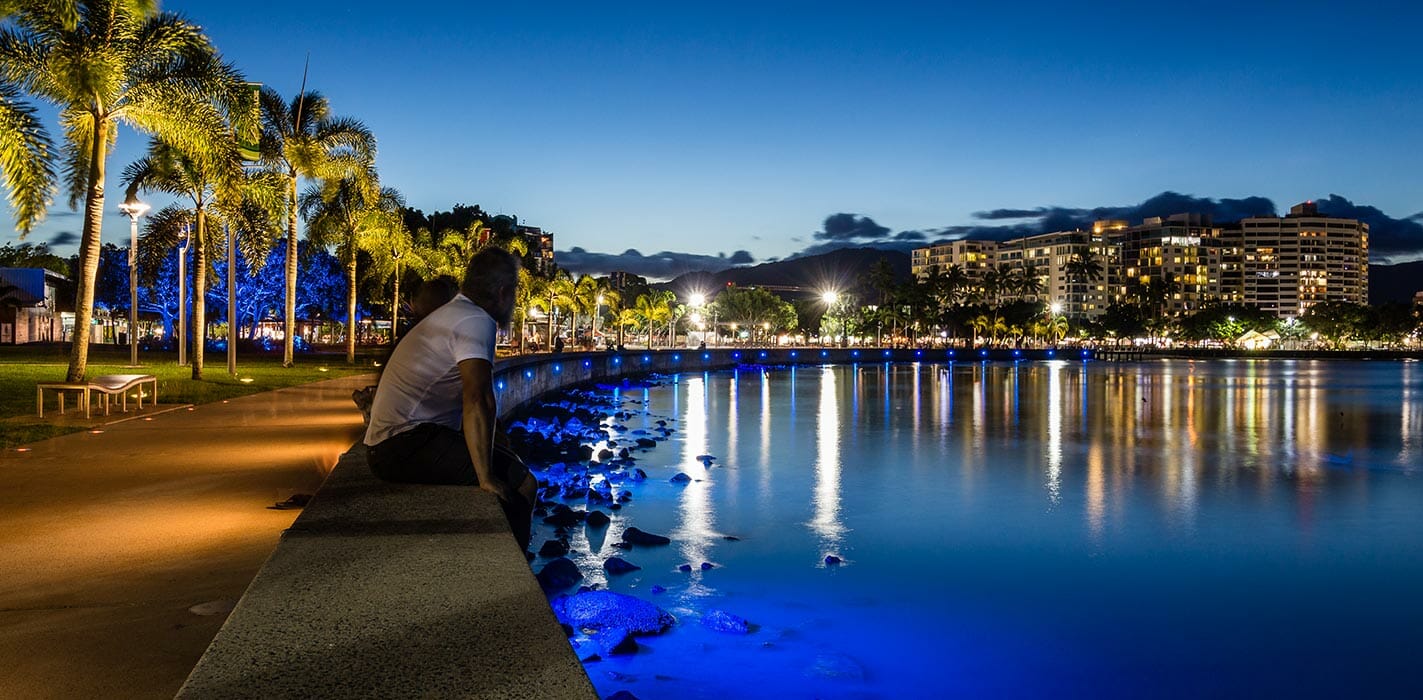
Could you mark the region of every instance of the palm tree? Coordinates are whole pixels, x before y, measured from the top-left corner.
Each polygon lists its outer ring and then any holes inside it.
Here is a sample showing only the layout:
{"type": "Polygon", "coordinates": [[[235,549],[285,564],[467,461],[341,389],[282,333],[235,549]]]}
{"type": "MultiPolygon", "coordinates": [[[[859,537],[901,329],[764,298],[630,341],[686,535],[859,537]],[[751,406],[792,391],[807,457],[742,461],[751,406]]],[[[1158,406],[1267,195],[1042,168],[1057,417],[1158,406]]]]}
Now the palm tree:
{"type": "MultiPolygon", "coordinates": [[[[194,341],[191,368],[193,380],[202,380],[206,332],[206,296],[210,257],[215,257],[215,237],[210,235],[209,226],[218,192],[224,181],[235,181],[241,178],[241,162],[235,138],[228,138],[229,151],[226,159],[197,160],[186,156],[170,145],[158,140],[151,142],[148,154],[125,168],[122,179],[129,197],[135,197],[138,192],[160,192],[186,199],[190,207],[168,206],[150,219],[145,239],[151,250],[166,251],[176,244],[183,232],[191,226],[190,243],[194,255],[193,274],[193,327],[194,341]]],[[[186,344],[189,339],[183,338],[178,341],[186,344]]]]}
{"type": "Polygon", "coordinates": [[[1074,254],[1064,266],[1064,272],[1071,284],[1070,298],[1076,296],[1076,302],[1071,308],[1080,311],[1085,307],[1085,293],[1084,287],[1101,280],[1103,276],[1100,264],[1091,250],[1087,249],[1085,253],[1074,254]]]}
{"type": "MultiPolygon", "coordinates": [[[[28,5],[33,10],[41,9],[55,15],[57,20],[66,28],[73,30],[80,20],[80,11],[81,3],[76,0],[43,0],[39,2],[32,0],[0,0],[0,21],[18,13],[28,5]]],[[[154,13],[158,4],[155,0],[126,0],[118,3],[127,13],[137,17],[145,17],[154,13]]]]}
{"type": "Polygon", "coordinates": [[[604,285],[591,275],[586,274],[579,277],[573,284],[571,300],[572,304],[574,334],[577,335],[577,322],[580,314],[584,314],[591,318],[598,313],[598,298],[603,295],[606,290],[604,285]]]}
{"type": "Polygon", "coordinates": [[[463,232],[448,228],[440,233],[433,262],[432,275],[445,275],[458,279],[462,279],[469,261],[486,243],[484,234],[485,224],[481,221],[475,221],[463,232]]]}
{"type": "Polygon", "coordinates": [[[573,305],[574,287],[568,272],[561,270],[556,270],[552,278],[547,279],[542,286],[541,294],[535,304],[543,308],[547,315],[547,341],[552,348],[556,333],[555,324],[558,309],[568,309],[573,305]]]}
{"type": "Polygon", "coordinates": [[[672,320],[674,313],[673,306],[676,302],[675,294],[668,290],[653,290],[648,293],[638,297],[632,309],[635,317],[643,324],[647,334],[647,347],[652,349],[652,333],[654,329],[672,320]]]}
{"type": "Polygon", "coordinates": [[[243,130],[250,97],[240,74],[221,59],[198,27],[171,13],[147,14],[150,4],[119,0],[94,0],[81,3],[46,2],[14,3],[4,9],[10,27],[0,35],[0,76],[9,88],[3,117],[20,126],[18,133],[4,129],[0,147],[7,155],[29,156],[21,167],[5,166],[7,184],[23,205],[17,208],[22,231],[44,208],[34,194],[45,176],[33,163],[38,152],[41,161],[53,157],[51,150],[34,151],[40,143],[28,105],[10,100],[17,88],[57,106],[65,136],[63,154],[70,207],[84,203],[75,310],[75,333],[67,373],[68,381],[81,381],[87,369],[90,324],[101,242],[105,173],[109,148],[121,123],[155,136],[196,159],[221,158],[233,123],[243,130]]]}
{"type": "Polygon", "coordinates": [[[355,363],[357,261],[360,239],[364,230],[373,223],[379,225],[384,217],[372,214],[397,212],[405,204],[399,193],[390,188],[381,188],[374,170],[370,168],[364,172],[321,183],[308,188],[300,199],[300,212],[308,226],[308,240],[319,247],[334,247],[345,268],[347,285],[346,358],[349,365],[355,363]]]}
{"type": "Polygon", "coordinates": [[[424,271],[424,261],[416,248],[417,242],[406,227],[399,210],[388,210],[378,208],[367,212],[359,229],[357,246],[371,254],[373,272],[385,278],[393,280],[391,303],[391,323],[392,341],[398,332],[401,276],[408,270],[424,271]]]}
{"type": "Polygon", "coordinates": [[[1036,299],[1043,291],[1045,286],[1035,265],[1028,264],[1016,275],[1015,284],[1017,294],[1023,298],[1032,297],[1036,299]]]}
{"type": "Polygon", "coordinates": [[[288,103],[272,88],[263,88],[260,95],[262,129],[260,143],[261,158],[267,166],[287,178],[288,217],[285,278],[283,365],[290,366],[294,363],[295,311],[297,275],[297,254],[298,180],[303,177],[336,180],[361,173],[369,168],[375,157],[376,146],[373,134],[359,120],[331,117],[329,103],[319,92],[309,91],[299,94],[288,103]]]}

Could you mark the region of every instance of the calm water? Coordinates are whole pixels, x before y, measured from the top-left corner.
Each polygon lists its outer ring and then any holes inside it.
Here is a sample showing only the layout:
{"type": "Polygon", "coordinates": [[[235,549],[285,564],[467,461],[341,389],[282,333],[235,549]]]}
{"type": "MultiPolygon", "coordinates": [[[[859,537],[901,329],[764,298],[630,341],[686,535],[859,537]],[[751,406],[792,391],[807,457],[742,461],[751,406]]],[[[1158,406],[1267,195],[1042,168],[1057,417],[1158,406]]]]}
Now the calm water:
{"type": "Polygon", "coordinates": [[[640,654],[586,664],[601,693],[627,689],[642,698],[1185,697],[1423,697],[1423,466],[1423,362],[1164,361],[1139,365],[1072,363],[841,366],[679,375],[672,384],[625,395],[649,412],[625,423],[634,429],[671,415],[679,432],[639,460],[650,476],[606,531],[576,532],[576,557],[591,582],[653,600],[679,617],[677,629],[643,641],[640,654]],[[705,630],[697,620],[712,608],[744,616],[761,627],[743,638],[705,630]],[[672,546],[623,552],[610,546],[627,525],[672,536],[672,546]],[[616,554],[645,568],[609,581],[598,566],[616,554]],[[681,574],[678,564],[705,562],[716,568],[681,574]],[[666,481],[679,470],[701,480],[685,485],[666,481]],[[719,459],[709,470],[694,458],[703,453],[719,459]],[[839,568],[822,563],[830,553],[846,560],[839,568]]]}

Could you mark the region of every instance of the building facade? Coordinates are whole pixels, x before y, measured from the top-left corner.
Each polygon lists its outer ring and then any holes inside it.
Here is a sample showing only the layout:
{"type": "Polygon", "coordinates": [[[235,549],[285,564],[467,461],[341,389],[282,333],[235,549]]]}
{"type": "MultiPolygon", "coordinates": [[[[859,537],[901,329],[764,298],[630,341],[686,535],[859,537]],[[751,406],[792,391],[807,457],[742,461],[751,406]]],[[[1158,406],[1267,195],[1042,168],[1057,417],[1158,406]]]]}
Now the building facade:
{"type": "MultiPolygon", "coordinates": [[[[50,270],[37,268],[0,268],[0,345],[20,344],[66,340],[63,315],[59,311],[56,297],[57,289],[67,278],[50,270]]],[[[69,322],[72,326],[72,313],[69,322]]]]}
{"type": "Polygon", "coordinates": [[[1055,232],[1002,241],[964,240],[948,242],[913,250],[910,270],[920,279],[957,265],[980,295],[985,291],[984,279],[998,266],[1037,278],[1040,284],[1037,294],[999,293],[993,303],[1022,299],[1057,304],[1062,313],[1072,318],[1092,319],[1101,316],[1110,304],[1131,301],[1153,307],[1156,313],[1171,316],[1194,313],[1211,304],[1242,304],[1259,307],[1284,319],[1297,318],[1316,302],[1337,301],[1365,304],[1368,299],[1368,225],[1356,220],[1321,216],[1313,202],[1294,206],[1286,217],[1251,217],[1231,226],[1218,226],[1199,213],[1147,218],[1135,226],[1119,220],[1096,221],[1091,231],[1055,232]]]}
{"type": "Polygon", "coordinates": [[[1238,284],[1242,302],[1270,312],[1283,319],[1297,318],[1318,302],[1333,301],[1366,304],[1368,300],[1368,225],[1357,220],[1320,216],[1316,204],[1307,202],[1294,206],[1286,217],[1260,217],[1244,219],[1232,234],[1241,251],[1241,276],[1232,284],[1238,284]]]}

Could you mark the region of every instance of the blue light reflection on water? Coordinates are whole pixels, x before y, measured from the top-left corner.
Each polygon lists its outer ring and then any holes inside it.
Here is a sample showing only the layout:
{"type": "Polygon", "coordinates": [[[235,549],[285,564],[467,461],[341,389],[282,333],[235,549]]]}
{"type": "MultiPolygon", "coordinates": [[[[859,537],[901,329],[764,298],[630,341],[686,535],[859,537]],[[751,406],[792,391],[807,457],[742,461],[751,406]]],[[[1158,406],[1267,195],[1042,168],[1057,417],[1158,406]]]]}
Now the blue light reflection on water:
{"type": "Polygon", "coordinates": [[[644,652],[587,665],[600,692],[630,689],[640,697],[918,697],[957,695],[1124,697],[1419,695],[1412,656],[1423,643],[1423,603],[1415,591],[1423,576],[1423,502],[1418,443],[1423,430],[1423,374],[1418,363],[1233,362],[1169,361],[1142,365],[1064,363],[879,365],[685,375],[646,394],[650,413],[627,424],[646,428],[658,414],[678,416],[672,440],[639,457],[650,478],[580,563],[587,574],[606,556],[624,555],[645,569],[608,581],[598,570],[589,580],[654,600],[680,617],[678,629],[644,641],[644,652]],[[747,638],[717,635],[696,622],[709,609],[727,609],[762,626],[747,638]],[[674,546],[621,552],[608,546],[628,525],[674,535],[674,546]],[[665,480],[679,470],[701,480],[677,487],[665,480]],[[820,561],[831,552],[848,561],[837,569],[820,561]],[[658,597],[646,592],[653,583],[669,588],[658,597]],[[694,457],[717,455],[710,469],[694,457]]]}

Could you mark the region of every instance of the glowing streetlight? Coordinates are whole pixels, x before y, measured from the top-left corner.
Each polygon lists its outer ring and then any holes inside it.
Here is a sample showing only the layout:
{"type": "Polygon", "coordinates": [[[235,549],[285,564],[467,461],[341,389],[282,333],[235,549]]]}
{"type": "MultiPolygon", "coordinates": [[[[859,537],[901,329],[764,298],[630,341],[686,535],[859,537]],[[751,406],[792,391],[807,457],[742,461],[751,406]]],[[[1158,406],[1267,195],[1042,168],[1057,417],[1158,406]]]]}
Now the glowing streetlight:
{"type": "Polygon", "coordinates": [[[698,292],[690,294],[689,301],[690,306],[696,308],[704,306],[706,299],[705,294],[698,292]]]}
{"type": "Polygon", "coordinates": [[[602,309],[605,299],[604,295],[598,293],[596,300],[597,307],[595,311],[593,323],[593,345],[595,349],[599,335],[598,334],[602,309]]]}
{"type": "Polygon", "coordinates": [[[131,245],[129,251],[129,278],[131,298],[128,333],[131,352],[131,366],[137,366],[136,318],[137,314],[137,276],[136,271],[137,259],[136,255],[137,245],[138,219],[150,209],[149,205],[137,199],[136,195],[130,194],[124,202],[119,205],[119,210],[130,218],[131,245]]]}
{"type": "Polygon", "coordinates": [[[839,297],[838,293],[834,290],[823,292],[822,297],[823,301],[828,305],[833,305],[838,302],[839,297]]]}
{"type": "Polygon", "coordinates": [[[1062,308],[1062,303],[1054,301],[1050,305],[1050,310],[1051,314],[1055,316],[1061,314],[1062,308]]]}

